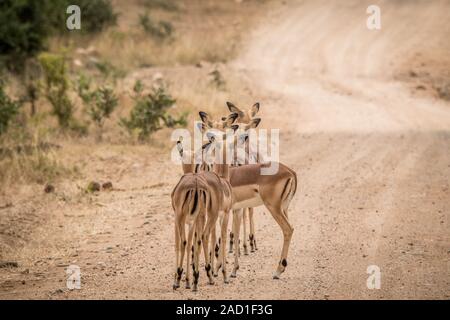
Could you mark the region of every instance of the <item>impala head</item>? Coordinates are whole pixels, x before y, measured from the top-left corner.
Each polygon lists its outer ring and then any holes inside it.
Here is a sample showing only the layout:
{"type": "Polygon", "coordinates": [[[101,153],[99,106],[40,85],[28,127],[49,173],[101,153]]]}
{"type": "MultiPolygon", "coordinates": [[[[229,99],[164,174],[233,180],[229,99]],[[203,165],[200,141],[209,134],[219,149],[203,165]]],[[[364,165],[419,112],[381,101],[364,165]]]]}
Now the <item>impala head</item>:
{"type": "Polygon", "coordinates": [[[189,150],[184,150],[184,148],[182,142],[182,137],[180,137],[177,142],[177,149],[181,158],[182,162],[182,169],[184,174],[189,173],[193,173],[195,169],[193,155],[191,151],[189,150]]]}
{"type": "Polygon", "coordinates": [[[206,112],[200,111],[199,114],[200,117],[202,122],[202,126],[201,131],[204,132],[208,129],[214,129],[223,130],[230,127],[236,120],[238,118],[238,114],[236,113],[232,113],[226,117],[223,117],[219,120],[215,120],[208,114],[206,112]]]}
{"type": "Polygon", "coordinates": [[[232,103],[230,102],[226,102],[228,108],[231,113],[237,113],[238,115],[237,122],[242,123],[249,124],[252,119],[256,116],[259,111],[260,107],[260,105],[257,101],[253,106],[246,110],[243,110],[239,108],[232,103]]]}

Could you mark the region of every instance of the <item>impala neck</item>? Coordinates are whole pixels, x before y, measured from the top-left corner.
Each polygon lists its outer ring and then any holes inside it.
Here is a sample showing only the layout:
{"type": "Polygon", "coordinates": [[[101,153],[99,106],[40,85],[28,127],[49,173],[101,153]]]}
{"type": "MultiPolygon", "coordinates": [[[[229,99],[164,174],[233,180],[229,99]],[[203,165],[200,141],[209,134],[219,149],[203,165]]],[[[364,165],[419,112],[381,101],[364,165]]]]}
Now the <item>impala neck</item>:
{"type": "Polygon", "coordinates": [[[219,149],[217,153],[216,151],[216,160],[213,167],[213,171],[217,174],[222,178],[228,180],[229,180],[229,168],[230,164],[227,163],[226,151],[227,147],[223,144],[222,143],[219,149]],[[217,156],[220,154],[222,155],[222,159],[221,159],[217,156]]]}

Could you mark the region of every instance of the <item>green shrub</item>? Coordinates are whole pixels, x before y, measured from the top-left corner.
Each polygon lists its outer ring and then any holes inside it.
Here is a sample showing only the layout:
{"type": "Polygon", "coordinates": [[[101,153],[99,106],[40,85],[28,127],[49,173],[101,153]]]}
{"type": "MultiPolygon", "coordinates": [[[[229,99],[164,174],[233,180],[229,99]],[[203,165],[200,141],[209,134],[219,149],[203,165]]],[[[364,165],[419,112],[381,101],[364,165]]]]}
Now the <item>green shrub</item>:
{"type": "Polygon", "coordinates": [[[88,113],[97,126],[101,128],[103,125],[106,118],[109,118],[112,113],[118,104],[118,99],[111,88],[105,87],[104,86],[97,89],[93,92],[93,101],[88,109],[88,113]]]}
{"type": "Polygon", "coordinates": [[[39,56],[39,60],[44,71],[45,79],[45,94],[52,107],[52,114],[56,116],[58,121],[59,126],[63,129],[73,128],[78,127],[73,118],[74,106],[68,95],[69,83],[65,58],[64,56],[55,54],[45,53],[39,56]]]}
{"type": "Polygon", "coordinates": [[[173,31],[173,27],[171,23],[166,21],[153,22],[148,13],[139,16],[139,22],[142,27],[146,33],[158,39],[162,40],[168,38],[172,35],[173,31]]]}
{"type": "Polygon", "coordinates": [[[150,94],[146,95],[142,95],[143,87],[141,82],[137,81],[134,87],[135,97],[134,96],[135,103],[130,115],[129,119],[121,119],[120,124],[126,128],[131,132],[136,130],[138,133],[139,140],[143,140],[149,137],[153,133],[165,127],[173,127],[177,125],[185,126],[187,123],[187,114],[183,114],[178,118],[174,118],[166,112],[172,107],[176,101],[166,91],[165,87],[154,88],[150,94]]]}
{"type": "Polygon", "coordinates": [[[77,91],[85,106],[87,114],[97,127],[98,131],[98,139],[101,140],[102,136],[102,131],[105,120],[109,118],[118,105],[118,98],[114,93],[113,89],[107,86],[101,86],[95,89],[91,89],[91,79],[83,74],[81,74],[78,79],[77,87],[77,91]]]}
{"type": "Polygon", "coordinates": [[[53,34],[68,34],[69,31],[66,26],[66,21],[68,17],[66,10],[69,5],[78,5],[81,10],[81,33],[91,33],[98,32],[111,25],[115,24],[117,20],[117,15],[114,11],[110,0],[0,0],[0,65],[6,66],[12,70],[22,72],[23,63],[27,58],[35,56],[40,52],[46,49],[46,44],[47,38],[53,34]]]}
{"type": "Polygon", "coordinates": [[[19,103],[12,100],[6,93],[4,89],[4,84],[0,79],[0,135],[4,133],[7,129],[10,122],[18,113],[20,105],[19,103]]]}
{"type": "Polygon", "coordinates": [[[50,0],[37,1],[33,0],[2,0],[0,3],[0,54],[4,64],[13,69],[20,69],[22,63],[26,58],[34,55],[45,48],[45,42],[49,32],[48,13],[50,6],[50,0]]]}

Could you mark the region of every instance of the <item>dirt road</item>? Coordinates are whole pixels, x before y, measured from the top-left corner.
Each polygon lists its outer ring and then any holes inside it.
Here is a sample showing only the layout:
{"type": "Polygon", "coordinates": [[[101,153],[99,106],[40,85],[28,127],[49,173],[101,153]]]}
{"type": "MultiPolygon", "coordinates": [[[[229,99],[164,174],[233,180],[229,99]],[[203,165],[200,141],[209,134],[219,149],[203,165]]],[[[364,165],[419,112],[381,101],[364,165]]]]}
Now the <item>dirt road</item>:
{"type": "Polygon", "coordinates": [[[219,277],[214,286],[206,286],[206,278],[202,273],[200,291],[195,293],[182,289],[172,292],[173,252],[173,221],[169,194],[181,172],[172,168],[167,154],[157,155],[157,162],[145,157],[146,150],[117,157],[113,150],[100,150],[90,157],[97,159],[103,155],[97,169],[121,188],[85,200],[74,197],[51,199],[44,203],[32,198],[28,204],[46,217],[17,256],[23,268],[1,275],[0,297],[68,299],[95,298],[182,299],[337,299],[341,298],[366,299],[450,298],[450,104],[429,95],[416,93],[395,77],[417,48],[440,52],[450,35],[448,23],[449,1],[420,2],[388,1],[379,3],[382,14],[382,28],[378,32],[366,29],[366,9],[369,4],[351,0],[341,5],[317,1],[289,1],[261,19],[261,26],[251,34],[240,57],[230,65],[245,81],[262,104],[263,128],[281,128],[281,160],[298,173],[299,189],[288,214],[295,229],[289,254],[287,270],[277,282],[271,276],[278,262],[282,241],[281,231],[264,208],[257,208],[257,236],[259,251],[241,258],[241,270],[229,285],[223,285],[219,277]],[[69,264],[79,265],[82,273],[82,290],[68,291],[65,287],[65,267],[69,264]],[[381,290],[367,290],[368,265],[377,265],[381,271],[381,290]],[[129,166],[123,169],[124,158],[129,166]]]}

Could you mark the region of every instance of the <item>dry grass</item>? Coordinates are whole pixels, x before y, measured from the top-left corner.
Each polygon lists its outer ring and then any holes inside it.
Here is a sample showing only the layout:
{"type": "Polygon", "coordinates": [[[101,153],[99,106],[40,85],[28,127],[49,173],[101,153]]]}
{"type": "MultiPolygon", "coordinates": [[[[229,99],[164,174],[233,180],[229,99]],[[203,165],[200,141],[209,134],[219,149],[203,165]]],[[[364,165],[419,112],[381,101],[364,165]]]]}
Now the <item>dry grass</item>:
{"type": "MultiPolygon", "coordinates": [[[[74,82],[80,72],[93,76],[95,86],[106,81],[98,65],[105,65],[111,74],[106,82],[112,84],[119,99],[119,107],[105,123],[102,143],[96,142],[92,124],[88,136],[80,137],[60,132],[54,119],[49,115],[50,107],[45,99],[41,98],[37,103],[38,117],[27,120],[27,130],[15,129],[0,140],[0,148],[13,150],[9,155],[0,157],[0,189],[4,192],[13,187],[33,183],[42,184],[66,177],[72,180],[94,178],[97,159],[89,156],[112,148],[124,157],[124,149],[132,153],[142,147],[118,125],[120,118],[128,116],[133,106],[132,89],[136,80],[141,80],[147,88],[162,82],[167,86],[169,93],[178,101],[171,111],[175,116],[189,111],[189,129],[193,130],[193,121],[198,119],[198,111],[203,110],[218,117],[228,112],[225,106],[226,100],[247,102],[251,95],[238,75],[228,69],[226,62],[234,58],[239,51],[243,37],[265,8],[266,0],[247,0],[240,3],[234,0],[220,1],[199,0],[183,1],[136,0],[126,1],[113,0],[114,7],[119,14],[118,25],[94,36],[73,36],[69,38],[53,38],[50,43],[50,52],[64,52],[70,60],[71,78],[74,82]],[[161,40],[147,34],[139,24],[139,16],[147,12],[153,21],[168,21],[173,25],[174,33],[170,38],[161,40]],[[60,145],[61,149],[41,150],[38,145],[52,143],[60,145]],[[215,69],[219,72],[224,84],[218,85],[211,74],[215,69]],[[26,145],[30,147],[27,153],[13,151],[19,145],[26,145]],[[22,138],[17,140],[17,132],[21,132],[22,138]]],[[[153,151],[149,153],[150,160],[153,152],[166,152],[171,149],[170,139],[171,129],[164,129],[155,133],[146,144],[153,151]]],[[[87,120],[82,103],[73,91],[71,97],[76,105],[76,118],[84,124],[87,120]]],[[[20,92],[18,82],[12,79],[10,84],[20,92]]],[[[28,113],[28,106],[24,105],[24,112],[28,113]]]]}
{"type": "Polygon", "coordinates": [[[133,0],[129,1],[114,1],[115,10],[119,13],[118,25],[98,35],[80,38],[76,36],[71,39],[53,39],[51,46],[52,50],[56,50],[64,46],[72,48],[93,46],[97,54],[117,67],[127,71],[142,67],[155,66],[166,66],[195,64],[201,61],[216,62],[225,62],[235,57],[239,50],[243,35],[255,21],[256,12],[263,10],[266,0],[250,0],[239,2],[233,0],[219,1],[189,0],[189,2],[183,1],[164,1],[168,3],[174,3],[176,9],[165,8],[161,1],[133,0]],[[139,17],[147,13],[154,22],[163,21],[168,22],[173,26],[174,34],[166,39],[159,39],[147,34],[139,23],[139,17]]]}
{"type": "Polygon", "coordinates": [[[0,150],[0,185],[0,189],[7,189],[12,186],[19,184],[35,183],[42,184],[54,181],[61,177],[72,176],[77,173],[76,167],[69,168],[61,163],[57,153],[59,147],[57,144],[51,143],[47,133],[43,132],[44,126],[23,129],[22,127],[11,128],[7,134],[1,137],[0,150]]]}

